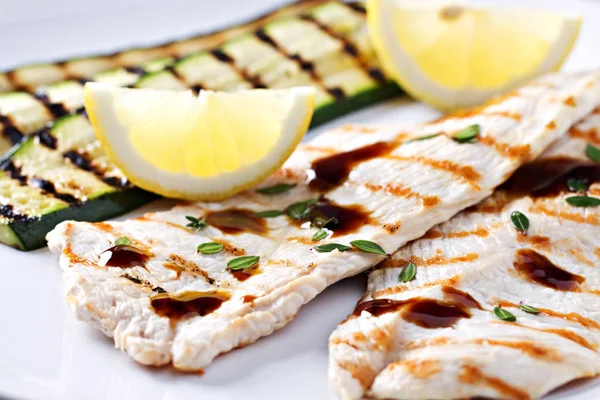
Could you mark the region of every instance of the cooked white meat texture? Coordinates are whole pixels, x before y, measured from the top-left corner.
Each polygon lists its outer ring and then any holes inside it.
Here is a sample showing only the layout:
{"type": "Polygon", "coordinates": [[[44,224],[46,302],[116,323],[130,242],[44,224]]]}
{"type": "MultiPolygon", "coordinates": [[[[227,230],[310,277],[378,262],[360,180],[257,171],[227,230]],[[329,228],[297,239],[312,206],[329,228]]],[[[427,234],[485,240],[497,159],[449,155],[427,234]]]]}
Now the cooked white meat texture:
{"type": "Polygon", "coordinates": [[[156,365],[171,363],[180,370],[195,370],[205,367],[216,355],[250,343],[286,325],[302,306],[332,283],[365,270],[383,260],[384,256],[355,250],[319,252],[317,245],[336,243],[346,245],[357,239],[373,241],[390,253],[462,209],[483,200],[521,164],[538,156],[547,146],[600,103],[600,75],[596,73],[547,76],[484,107],[419,127],[343,127],[325,134],[300,147],[280,172],[263,184],[263,189],[282,183],[296,186],[283,193],[269,195],[252,190],[218,203],[183,204],[173,209],[122,222],[91,223],[65,222],[48,235],[50,250],[60,253],[66,299],[79,319],[89,322],[114,339],[116,346],[142,364],[156,365]],[[471,143],[460,143],[451,136],[474,125],[479,123],[480,135],[471,143]],[[226,264],[240,256],[259,256],[259,262],[243,270],[232,270],[226,264]],[[223,251],[211,254],[198,253],[197,245],[209,242],[222,243],[223,251]],[[271,210],[285,210],[287,215],[259,219],[255,213],[271,210]],[[206,228],[186,227],[188,216],[206,220],[206,228]],[[329,236],[317,242],[313,237],[324,223],[329,236]],[[119,237],[127,237],[132,245],[110,248],[119,237]],[[410,139],[442,133],[426,140],[408,142],[410,139]]]}
{"type": "Polygon", "coordinates": [[[337,328],[330,338],[330,380],[344,399],[372,398],[381,399],[448,399],[477,397],[511,399],[537,398],[571,380],[600,374],[600,270],[600,206],[577,207],[566,201],[574,196],[600,199],[600,159],[594,162],[586,154],[587,143],[600,145],[600,110],[574,127],[534,163],[523,167],[490,198],[430,230],[424,237],[405,246],[370,273],[367,293],[351,316],[337,328]],[[509,312],[517,319],[513,322],[500,319],[494,312],[495,306],[509,312]],[[414,279],[404,282],[410,275],[404,269],[410,262],[416,267],[414,279]],[[512,222],[512,212],[519,212],[527,218],[529,227],[522,217],[512,222]],[[519,309],[521,304],[537,308],[538,314],[519,309]]]}

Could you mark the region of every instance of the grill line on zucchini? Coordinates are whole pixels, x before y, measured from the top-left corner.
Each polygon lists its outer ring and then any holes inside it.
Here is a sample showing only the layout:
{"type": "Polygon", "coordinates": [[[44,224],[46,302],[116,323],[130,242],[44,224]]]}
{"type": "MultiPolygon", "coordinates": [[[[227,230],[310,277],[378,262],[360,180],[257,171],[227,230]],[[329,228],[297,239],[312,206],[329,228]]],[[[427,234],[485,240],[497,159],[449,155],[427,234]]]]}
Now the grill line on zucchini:
{"type": "MultiPolygon", "coordinates": [[[[169,41],[148,47],[135,48],[103,55],[63,60],[48,64],[39,64],[27,65],[11,70],[0,73],[0,93],[15,91],[23,91],[32,92],[39,87],[67,80],[93,80],[94,75],[103,71],[119,68],[138,68],[145,65],[153,67],[157,64],[168,62],[217,45],[242,33],[250,31],[274,19],[290,15],[296,15],[311,8],[328,2],[330,0],[298,0],[297,2],[281,8],[266,12],[262,15],[240,23],[235,26],[195,35],[173,41],[169,41]]],[[[359,4],[354,7],[359,12],[364,12],[364,8],[359,4]]]]}
{"type": "MultiPolygon", "coordinates": [[[[399,88],[384,76],[368,40],[363,8],[356,4],[315,0],[297,3],[274,14],[283,17],[271,19],[264,25],[251,23],[235,36],[229,31],[222,35],[230,39],[218,46],[178,58],[159,60],[138,66],[126,66],[106,72],[89,74],[93,80],[108,82],[119,86],[181,90],[235,90],[249,88],[313,85],[318,91],[312,127],[358,108],[400,94],[399,88]]],[[[44,246],[44,235],[57,223],[65,219],[101,220],[118,215],[152,200],[155,196],[131,186],[123,175],[108,159],[95,138],[82,105],[84,78],[51,84],[32,93],[16,92],[0,94],[0,151],[19,141],[4,158],[0,165],[0,242],[25,250],[44,246]]]]}

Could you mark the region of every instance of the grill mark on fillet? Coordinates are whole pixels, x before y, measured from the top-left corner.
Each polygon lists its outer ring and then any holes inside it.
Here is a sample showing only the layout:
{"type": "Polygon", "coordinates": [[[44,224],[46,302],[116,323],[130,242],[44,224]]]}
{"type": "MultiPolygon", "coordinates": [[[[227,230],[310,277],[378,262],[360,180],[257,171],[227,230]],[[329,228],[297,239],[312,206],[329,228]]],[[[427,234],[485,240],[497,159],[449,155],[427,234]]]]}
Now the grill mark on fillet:
{"type": "Polygon", "coordinates": [[[364,388],[369,388],[377,375],[377,372],[368,365],[364,363],[360,364],[354,363],[347,361],[342,362],[338,361],[338,364],[341,369],[345,370],[350,373],[353,378],[364,388]]]}
{"type": "Polygon", "coordinates": [[[600,145],[600,134],[598,129],[594,128],[584,130],[580,128],[575,127],[568,131],[568,135],[572,138],[578,138],[595,145],[600,145]]]}
{"type": "Polygon", "coordinates": [[[567,220],[581,224],[600,225],[600,220],[597,215],[591,214],[580,213],[574,212],[570,212],[551,209],[547,208],[546,206],[537,204],[530,207],[529,211],[532,213],[543,214],[549,217],[552,217],[567,220]]]}
{"type": "Polygon", "coordinates": [[[444,236],[447,238],[462,238],[467,237],[472,235],[482,237],[487,237],[489,236],[489,232],[487,229],[479,227],[479,228],[469,231],[448,232],[444,236]]]}
{"type": "MultiPolygon", "coordinates": [[[[577,313],[573,312],[568,313],[564,313],[552,310],[552,309],[537,307],[540,312],[548,316],[564,319],[581,325],[587,328],[591,329],[600,330],[600,324],[593,320],[585,317],[577,313]]],[[[498,302],[503,307],[510,307],[519,308],[519,305],[514,303],[502,300],[498,302]]]]}
{"type": "MultiPolygon", "coordinates": [[[[554,334],[562,337],[575,343],[591,350],[596,351],[597,347],[596,345],[589,343],[586,339],[570,330],[566,328],[537,328],[521,324],[517,322],[512,322],[511,325],[526,329],[544,333],[554,334]]],[[[495,321],[491,322],[497,324],[499,323],[504,324],[505,322],[497,320],[495,321]]]]}
{"type": "Polygon", "coordinates": [[[472,167],[471,166],[461,165],[449,160],[438,160],[420,156],[410,156],[412,157],[393,155],[388,155],[386,158],[397,160],[399,161],[414,162],[434,168],[448,172],[471,185],[474,190],[479,191],[480,187],[477,183],[481,178],[481,174],[472,167]]]}
{"type": "Polygon", "coordinates": [[[181,256],[173,253],[169,255],[168,261],[181,269],[188,274],[195,278],[199,276],[203,278],[209,285],[214,285],[215,279],[210,276],[208,272],[204,270],[199,266],[195,263],[190,260],[188,260],[181,256]]]}
{"type": "Polygon", "coordinates": [[[453,286],[457,284],[459,280],[459,275],[454,275],[456,276],[441,279],[430,282],[417,286],[410,286],[403,284],[399,284],[396,286],[389,287],[375,292],[372,296],[377,298],[391,295],[405,292],[411,290],[416,290],[443,285],[453,286]]]}
{"type": "Polygon", "coordinates": [[[369,190],[374,192],[383,191],[387,194],[397,197],[413,198],[421,202],[424,207],[430,207],[434,206],[440,202],[440,198],[437,196],[424,196],[418,193],[411,190],[410,187],[405,186],[396,184],[388,184],[384,185],[374,184],[367,182],[363,185],[369,190]]]}
{"type": "Polygon", "coordinates": [[[406,351],[415,351],[425,348],[451,346],[476,345],[490,347],[495,346],[500,347],[504,347],[520,351],[534,358],[540,359],[551,362],[561,362],[563,359],[562,355],[558,350],[541,346],[532,341],[526,340],[511,341],[509,340],[499,340],[482,338],[478,338],[462,340],[457,340],[444,336],[431,339],[419,340],[412,341],[407,343],[403,346],[406,351]]]}
{"type": "Polygon", "coordinates": [[[418,360],[403,360],[399,361],[389,364],[387,368],[395,369],[397,368],[401,368],[409,374],[413,376],[418,379],[426,379],[431,377],[437,374],[441,371],[441,364],[439,360],[431,359],[422,359],[418,360]]]}
{"type": "Polygon", "coordinates": [[[496,139],[490,136],[478,136],[478,142],[490,147],[494,148],[496,152],[507,158],[515,158],[524,161],[528,161],[531,157],[531,148],[529,144],[518,146],[511,146],[510,144],[502,143],[497,142],[496,139]]]}
{"type": "Polygon", "coordinates": [[[503,397],[506,398],[522,400],[527,400],[531,398],[526,391],[512,385],[497,377],[490,376],[485,374],[478,368],[467,364],[462,366],[458,378],[459,381],[463,383],[475,386],[485,386],[491,388],[503,397]]]}
{"type": "Polygon", "coordinates": [[[428,258],[424,258],[416,256],[411,256],[410,260],[396,259],[394,258],[383,261],[378,269],[401,268],[405,266],[409,261],[414,263],[417,266],[438,266],[457,263],[470,262],[478,259],[479,255],[476,253],[468,253],[461,256],[453,257],[449,257],[449,258],[439,255],[428,258]]]}

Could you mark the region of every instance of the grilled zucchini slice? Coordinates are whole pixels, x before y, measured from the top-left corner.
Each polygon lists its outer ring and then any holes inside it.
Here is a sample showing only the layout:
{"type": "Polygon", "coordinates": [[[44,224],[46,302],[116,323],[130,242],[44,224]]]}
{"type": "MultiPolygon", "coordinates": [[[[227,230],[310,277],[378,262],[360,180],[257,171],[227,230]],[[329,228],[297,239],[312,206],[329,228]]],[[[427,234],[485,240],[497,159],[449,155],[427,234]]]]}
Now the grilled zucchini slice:
{"type": "MultiPolygon", "coordinates": [[[[384,77],[367,37],[364,8],[337,1],[313,1],[300,3],[277,13],[278,18],[269,18],[223,34],[230,39],[219,45],[179,58],[161,56],[162,52],[146,50],[150,55],[144,56],[142,50],[123,53],[141,63],[139,67],[123,66],[92,74],[94,80],[122,86],[179,90],[236,90],[257,87],[280,88],[311,84],[317,91],[317,102],[312,124],[316,125],[358,108],[400,94],[399,88],[384,77]]],[[[44,235],[60,221],[71,219],[96,221],[119,215],[151,200],[154,196],[130,185],[122,174],[108,159],[95,138],[82,106],[84,81],[68,80],[37,89],[34,93],[16,92],[0,94],[0,123],[2,130],[0,149],[9,147],[14,141],[23,140],[13,148],[0,165],[0,242],[25,250],[44,246],[44,235]]],[[[89,62],[95,72],[99,65],[110,66],[99,59],[89,62]]]]}

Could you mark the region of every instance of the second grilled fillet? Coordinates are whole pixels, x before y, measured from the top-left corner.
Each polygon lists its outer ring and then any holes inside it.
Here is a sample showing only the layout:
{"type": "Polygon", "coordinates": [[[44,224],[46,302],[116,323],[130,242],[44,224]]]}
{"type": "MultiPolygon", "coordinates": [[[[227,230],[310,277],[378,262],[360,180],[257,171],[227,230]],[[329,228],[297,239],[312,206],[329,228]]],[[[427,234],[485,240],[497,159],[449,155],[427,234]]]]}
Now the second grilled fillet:
{"type": "Polygon", "coordinates": [[[357,239],[376,241],[388,254],[425,233],[430,228],[488,196],[522,164],[533,159],[600,103],[600,74],[594,73],[548,75],[481,108],[422,126],[404,127],[342,127],[324,134],[297,149],[285,166],[262,187],[283,183],[296,185],[284,193],[268,195],[251,190],[219,203],[185,203],[173,209],[122,222],[91,223],[64,222],[48,235],[50,250],[59,253],[66,297],[76,316],[113,337],[116,346],[141,363],[151,365],[172,364],[180,370],[196,370],[207,366],[218,354],[248,344],[286,325],[302,306],[334,282],[370,268],[385,257],[355,250],[319,252],[314,247],[319,244],[336,243],[346,245],[357,239]],[[239,256],[260,256],[259,264],[249,269],[231,272],[226,263],[239,256]],[[474,124],[481,125],[481,133],[474,143],[458,143],[451,135],[474,124]],[[222,252],[205,255],[195,249],[203,242],[217,242],[223,245],[222,252]],[[317,226],[334,217],[327,226],[334,234],[316,243],[313,239],[317,226]],[[187,216],[205,218],[208,226],[200,230],[187,227],[187,216]],[[271,218],[258,218],[256,212],[285,209],[285,214],[271,218]],[[131,247],[111,248],[117,237],[128,236],[131,247]]]}
{"type": "Polygon", "coordinates": [[[585,154],[587,144],[600,145],[600,113],[598,109],[571,130],[533,163],[523,167],[490,198],[429,231],[424,237],[404,247],[370,273],[368,291],[357,307],[355,313],[339,326],[330,338],[330,380],[344,399],[358,399],[366,396],[376,399],[437,399],[476,398],[523,399],[537,398],[568,381],[600,374],[600,274],[597,267],[600,263],[600,207],[581,208],[569,204],[566,199],[575,196],[600,197],[600,164],[592,162],[585,154]],[[417,266],[415,279],[406,283],[399,280],[399,274],[410,261],[417,266]],[[520,232],[510,218],[515,210],[528,217],[529,229],[520,232]],[[500,320],[493,312],[497,306],[513,314],[517,321],[500,320]],[[538,309],[539,314],[532,314],[520,309],[521,303],[538,309]]]}

